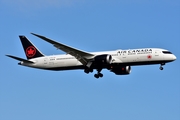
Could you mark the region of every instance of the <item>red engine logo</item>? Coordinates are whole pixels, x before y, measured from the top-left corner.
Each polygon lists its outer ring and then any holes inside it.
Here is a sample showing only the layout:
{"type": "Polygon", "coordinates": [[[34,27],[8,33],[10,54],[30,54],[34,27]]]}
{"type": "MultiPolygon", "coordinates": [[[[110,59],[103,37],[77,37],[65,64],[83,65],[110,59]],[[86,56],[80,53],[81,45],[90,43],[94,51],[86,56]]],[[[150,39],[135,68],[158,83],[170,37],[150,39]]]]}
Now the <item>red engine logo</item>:
{"type": "Polygon", "coordinates": [[[31,58],[32,57],[36,54],[36,50],[35,47],[31,46],[29,46],[26,50],[26,55],[31,58]]]}

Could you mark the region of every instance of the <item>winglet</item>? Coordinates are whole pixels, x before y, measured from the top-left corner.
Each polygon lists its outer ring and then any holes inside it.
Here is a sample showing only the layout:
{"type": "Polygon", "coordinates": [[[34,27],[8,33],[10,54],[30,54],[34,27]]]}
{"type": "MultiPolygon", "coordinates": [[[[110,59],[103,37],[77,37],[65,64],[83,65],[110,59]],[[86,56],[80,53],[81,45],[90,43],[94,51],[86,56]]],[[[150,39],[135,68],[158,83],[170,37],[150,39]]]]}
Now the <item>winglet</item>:
{"type": "Polygon", "coordinates": [[[33,33],[31,33],[31,34],[44,40],[53,44],[54,41],[49,39],[44,36],[33,33]]]}
{"type": "Polygon", "coordinates": [[[36,34],[34,33],[30,33],[33,35],[42,39],[42,40],[46,40],[45,41],[50,43],[56,47],[55,45],[59,43],[57,42],[52,40],[41,35],[36,34]]]}
{"type": "Polygon", "coordinates": [[[57,42],[43,36],[33,33],[30,33],[33,35],[39,38],[41,38],[41,39],[46,41],[47,42],[51,43],[51,44],[55,46],[53,47],[55,47],[59,49],[56,45],[57,44],[59,43],[57,42]]]}
{"type": "Polygon", "coordinates": [[[33,35],[42,39],[46,37],[33,33],[30,33],[33,35]]]}

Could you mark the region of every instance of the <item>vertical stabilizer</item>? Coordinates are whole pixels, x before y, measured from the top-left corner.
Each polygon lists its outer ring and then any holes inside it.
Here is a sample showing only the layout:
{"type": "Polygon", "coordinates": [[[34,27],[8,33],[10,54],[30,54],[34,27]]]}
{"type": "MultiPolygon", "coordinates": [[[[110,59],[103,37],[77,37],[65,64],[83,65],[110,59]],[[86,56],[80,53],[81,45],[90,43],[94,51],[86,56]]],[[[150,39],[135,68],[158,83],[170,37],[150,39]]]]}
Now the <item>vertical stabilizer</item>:
{"type": "Polygon", "coordinates": [[[28,60],[29,59],[30,59],[45,56],[36,48],[38,47],[34,47],[36,46],[32,44],[34,43],[32,43],[24,36],[19,36],[20,39],[23,47],[24,49],[25,54],[28,60]]]}

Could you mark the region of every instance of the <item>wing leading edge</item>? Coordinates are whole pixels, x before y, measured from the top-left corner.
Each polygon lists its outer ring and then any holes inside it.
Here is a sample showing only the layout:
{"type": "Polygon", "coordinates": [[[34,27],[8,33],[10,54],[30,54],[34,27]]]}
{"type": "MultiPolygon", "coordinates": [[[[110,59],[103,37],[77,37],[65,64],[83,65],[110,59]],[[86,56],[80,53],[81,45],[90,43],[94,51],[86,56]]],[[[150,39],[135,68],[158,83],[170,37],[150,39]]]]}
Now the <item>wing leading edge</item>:
{"type": "Polygon", "coordinates": [[[35,36],[40,38],[47,42],[48,42],[54,46],[55,47],[63,51],[68,54],[72,55],[73,56],[83,64],[83,65],[88,66],[89,66],[91,60],[95,55],[92,54],[78,49],[71,47],[61,43],[55,41],[45,37],[37,34],[31,33],[32,34],[35,36]]]}

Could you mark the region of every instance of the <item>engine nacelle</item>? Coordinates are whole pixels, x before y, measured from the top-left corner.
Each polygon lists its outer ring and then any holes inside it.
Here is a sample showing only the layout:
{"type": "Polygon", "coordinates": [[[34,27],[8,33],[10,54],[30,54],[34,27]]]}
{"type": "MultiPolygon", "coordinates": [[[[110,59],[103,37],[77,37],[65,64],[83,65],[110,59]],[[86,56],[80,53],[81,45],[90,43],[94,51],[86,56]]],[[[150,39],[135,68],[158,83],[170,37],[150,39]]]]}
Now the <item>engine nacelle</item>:
{"type": "Polygon", "coordinates": [[[98,64],[103,64],[101,65],[107,64],[107,65],[112,63],[112,56],[108,54],[103,54],[105,55],[99,55],[94,58],[95,63],[98,64]]]}
{"type": "Polygon", "coordinates": [[[115,73],[117,75],[127,75],[131,73],[131,66],[115,66],[111,68],[111,71],[115,73]]]}

